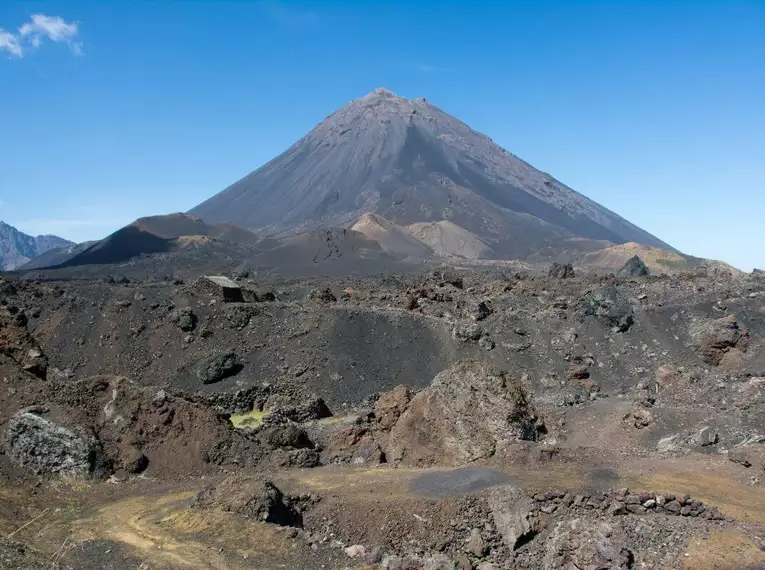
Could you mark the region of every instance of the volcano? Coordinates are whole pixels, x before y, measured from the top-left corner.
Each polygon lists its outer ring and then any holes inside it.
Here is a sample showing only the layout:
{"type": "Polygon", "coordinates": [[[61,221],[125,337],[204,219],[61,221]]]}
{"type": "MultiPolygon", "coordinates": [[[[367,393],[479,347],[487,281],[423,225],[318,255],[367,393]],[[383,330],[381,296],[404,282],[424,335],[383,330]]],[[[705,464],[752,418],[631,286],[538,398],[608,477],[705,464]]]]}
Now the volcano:
{"type": "Polygon", "coordinates": [[[365,214],[372,213],[400,226],[445,222],[477,237],[495,257],[526,257],[560,248],[589,250],[630,242],[672,250],[666,243],[535,168],[424,99],[406,99],[382,88],[334,112],[284,153],[188,212],[210,223],[229,222],[262,234],[278,236],[334,227],[351,228],[365,214]]]}

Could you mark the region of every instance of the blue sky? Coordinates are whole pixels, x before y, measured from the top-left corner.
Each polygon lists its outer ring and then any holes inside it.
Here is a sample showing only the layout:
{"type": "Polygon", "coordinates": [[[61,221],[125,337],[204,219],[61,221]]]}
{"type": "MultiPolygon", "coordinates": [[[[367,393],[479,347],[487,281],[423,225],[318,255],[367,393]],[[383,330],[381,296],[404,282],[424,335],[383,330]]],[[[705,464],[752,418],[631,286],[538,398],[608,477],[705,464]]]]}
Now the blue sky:
{"type": "Polygon", "coordinates": [[[747,270],[765,262],[765,2],[509,2],[177,2],[3,2],[0,14],[0,218],[30,233],[52,232],[74,240],[97,239],[140,216],[189,209],[280,153],[336,108],[382,85],[406,97],[423,97],[491,137],[502,146],[687,253],[722,259],[747,270]]]}

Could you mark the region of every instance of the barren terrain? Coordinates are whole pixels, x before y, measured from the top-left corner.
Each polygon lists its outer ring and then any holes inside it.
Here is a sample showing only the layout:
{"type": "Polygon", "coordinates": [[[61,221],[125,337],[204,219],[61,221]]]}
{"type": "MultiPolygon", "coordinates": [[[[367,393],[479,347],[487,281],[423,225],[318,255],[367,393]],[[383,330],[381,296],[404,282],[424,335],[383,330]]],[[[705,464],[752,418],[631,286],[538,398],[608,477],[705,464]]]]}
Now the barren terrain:
{"type": "Polygon", "coordinates": [[[718,266],[667,276],[608,275],[585,269],[526,265],[524,270],[438,268],[432,271],[362,277],[312,278],[254,277],[229,269],[236,295],[197,275],[68,278],[66,272],[47,271],[45,280],[0,279],[0,536],[0,568],[534,568],[555,569],[636,568],[765,569],[765,282],[757,275],[733,275],[718,266]]]}

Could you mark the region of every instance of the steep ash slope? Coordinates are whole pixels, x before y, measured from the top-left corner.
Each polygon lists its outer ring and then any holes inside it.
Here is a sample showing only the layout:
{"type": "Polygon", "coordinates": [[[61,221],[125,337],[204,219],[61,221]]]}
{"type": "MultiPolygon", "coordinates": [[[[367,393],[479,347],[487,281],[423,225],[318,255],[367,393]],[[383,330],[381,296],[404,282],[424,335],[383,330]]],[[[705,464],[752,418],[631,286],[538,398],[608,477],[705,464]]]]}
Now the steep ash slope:
{"type": "Polygon", "coordinates": [[[423,99],[407,100],[382,88],[336,111],[280,156],[190,211],[210,223],[226,221],[248,228],[262,229],[271,233],[302,231],[331,226],[351,226],[363,212],[374,212],[399,225],[448,220],[490,242],[497,253],[508,255],[525,255],[547,243],[570,237],[592,238],[617,243],[630,241],[666,248],[670,246],[497,146],[493,141],[423,99]]]}

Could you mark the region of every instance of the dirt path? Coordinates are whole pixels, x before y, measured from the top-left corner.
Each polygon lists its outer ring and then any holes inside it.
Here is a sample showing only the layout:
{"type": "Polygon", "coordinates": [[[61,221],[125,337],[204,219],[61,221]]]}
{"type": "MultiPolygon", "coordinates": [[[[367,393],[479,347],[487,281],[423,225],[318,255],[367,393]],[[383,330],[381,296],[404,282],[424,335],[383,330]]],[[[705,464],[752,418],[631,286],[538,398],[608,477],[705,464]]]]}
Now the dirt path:
{"type": "MultiPolygon", "coordinates": [[[[66,490],[64,502],[57,506],[41,508],[55,500],[56,495],[42,497],[29,509],[30,514],[38,511],[44,515],[14,536],[50,560],[59,560],[60,564],[51,568],[76,568],[80,570],[103,568],[128,569],[189,569],[224,570],[310,567],[311,554],[301,543],[290,540],[280,527],[256,524],[229,513],[201,511],[188,508],[202,484],[198,481],[171,485],[148,482],[115,492],[110,484],[66,490]]],[[[0,490],[0,498],[20,504],[28,500],[36,502],[33,489],[14,488],[12,493],[5,494],[6,489],[0,490]]],[[[0,515],[0,529],[16,528],[20,525],[0,515]]]]}
{"type": "MultiPolygon", "coordinates": [[[[198,480],[166,485],[148,481],[118,487],[108,484],[53,487],[46,489],[0,487],[0,501],[9,506],[0,517],[0,529],[6,535],[49,508],[44,517],[18,532],[16,537],[50,558],[64,543],[70,558],[86,552],[104,568],[179,568],[198,569],[291,568],[314,567],[319,556],[330,556],[322,562],[327,569],[346,562],[341,549],[329,554],[312,551],[302,541],[290,539],[282,528],[256,524],[230,513],[189,509],[195,494],[206,483],[198,480]]],[[[690,539],[685,567],[702,569],[731,568],[734,559],[747,568],[765,567],[765,554],[746,536],[745,525],[765,525],[765,493],[745,483],[742,473],[723,459],[690,456],[671,460],[631,460],[621,462],[617,468],[581,463],[548,462],[531,468],[520,465],[489,469],[477,466],[458,469],[411,469],[331,467],[281,472],[274,479],[284,491],[316,493],[322,497],[322,506],[354,513],[354,520],[365,519],[368,513],[391,513],[390,525],[408,509],[425,517],[448,517],[455,497],[465,492],[475,492],[497,484],[511,484],[530,489],[586,489],[595,487],[628,486],[634,489],[686,493],[715,506],[744,525],[741,532],[731,529],[715,531],[708,536],[690,539]]],[[[416,516],[406,524],[417,524],[416,516]]]]}

